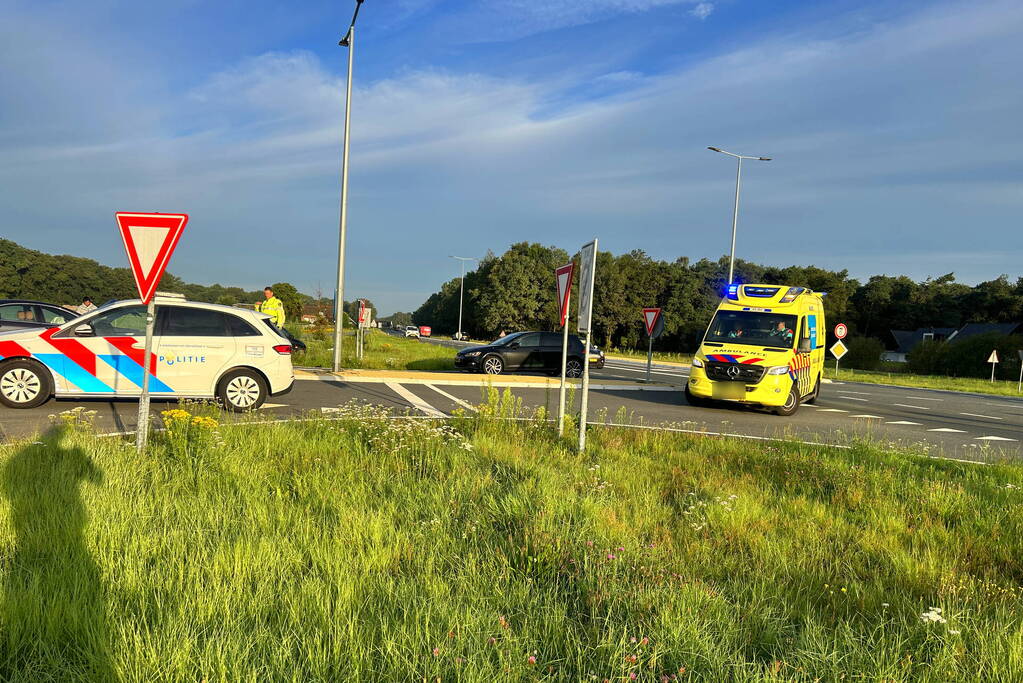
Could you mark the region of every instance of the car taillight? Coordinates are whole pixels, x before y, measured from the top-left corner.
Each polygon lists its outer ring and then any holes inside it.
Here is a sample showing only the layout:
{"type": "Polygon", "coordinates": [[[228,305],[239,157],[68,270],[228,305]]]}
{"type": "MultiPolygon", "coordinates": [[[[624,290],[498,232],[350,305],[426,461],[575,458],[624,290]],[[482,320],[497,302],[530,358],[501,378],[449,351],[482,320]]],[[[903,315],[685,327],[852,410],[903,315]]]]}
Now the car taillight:
{"type": "Polygon", "coordinates": [[[291,354],[292,350],[292,346],[287,344],[283,344],[281,345],[273,345],[273,350],[280,354],[285,355],[291,354]]]}

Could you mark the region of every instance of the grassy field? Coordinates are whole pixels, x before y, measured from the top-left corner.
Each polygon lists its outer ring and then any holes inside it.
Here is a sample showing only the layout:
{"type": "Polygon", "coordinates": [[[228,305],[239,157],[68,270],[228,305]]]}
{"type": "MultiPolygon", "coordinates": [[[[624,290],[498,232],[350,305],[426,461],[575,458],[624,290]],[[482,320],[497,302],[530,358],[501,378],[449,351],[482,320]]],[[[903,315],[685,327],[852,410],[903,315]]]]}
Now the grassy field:
{"type": "Polygon", "coordinates": [[[518,410],[507,397],[484,405],[481,415],[448,423],[388,419],[374,409],[347,407],[341,419],[226,427],[199,408],[167,414],[171,431],[157,434],[143,458],[118,439],[97,439],[84,428],[56,427],[37,442],[0,446],[4,499],[0,507],[0,562],[4,591],[0,622],[0,681],[550,681],[1019,680],[1023,677],[1023,471],[1010,465],[983,466],[928,459],[861,443],[850,450],[606,428],[593,428],[587,455],[556,439],[547,423],[500,421],[518,410]]]}
{"type": "MultiPolygon", "coordinates": [[[[361,360],[355,359],[355,342],[354,333],[347,334],[343,341],[342,367],[346,368],[410,370],[452,370],[456,350],[410,338],[406,339],[385,333],[379,330],[372,329],[366,331],[364,355],[361,360]]],[[[293,361],[296,366],[319,367],[331,367],[333,355],[333,330],[324,330],[317,332],[299,329],[294,331],[307,345],[307,351],[293,354],[293,361]]]]}
{"type": "MultiPolygon", "coordinates": [[[[654,351],[652,355],[653,362],[691,363],[692,358],[692,354],[670,352],[654,351]]],[[[613,349],[611,350],[605,350],[606,355],[646,361],[647,357],[647,350],[633,350],[627,349],[623,350],[613,349]]]]}
{"type": "Polygon", "coordinates": [[[999,380],[992,382],[983,379],[920,375],[900,373],[872,372],[841,368],[836,376],[833,361],[825,366],[825,377],[840,380],[923,388],[928,388],[1009,396],[1022,396],[1017,390],[1018,383],[999,380]]]}

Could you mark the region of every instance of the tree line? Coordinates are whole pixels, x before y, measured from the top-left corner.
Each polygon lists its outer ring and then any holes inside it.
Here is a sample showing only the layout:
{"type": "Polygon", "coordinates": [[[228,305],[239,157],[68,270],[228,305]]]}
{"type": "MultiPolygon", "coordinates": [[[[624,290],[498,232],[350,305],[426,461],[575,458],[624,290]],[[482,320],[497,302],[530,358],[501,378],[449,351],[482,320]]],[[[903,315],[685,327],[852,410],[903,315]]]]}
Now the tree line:
{"type": "MultiPolygon", "coordinates": [[[[1023,277],[1012,283],[1005,275],[973,286],[957,283],[952,273],[919,282],[905,276],[874,275],[863,284],[844,270],[834,271],[812,266],[772,267],[738,259],[735,268],[735,281],[804,286],[825,293],[825,311],[829,326],[844,321],[850,328],[850,336],[872,337],[889,346],[891,329],[912,330],[922,327],[958,327],[967,322],[1013,322],[1023,320],[1023,277]]],[[[639,249],[624,254],[598,253],[593,308],[595,340],[606,348],[635,348],[646,345],[640,309],[651,306],[663,308],[664,334],[654,345],[659,350],[694,351],[722,295],[727,280],[728,258],[694,261],[683,257],[671,262],[653,259],[639,249]]],[[[474,271],[466,273],[462,329],[475,338],[491,338],[501,330],[556,329],[558,316],[553,269],[573,259],[576,263],[571,316],[575,320],[578,288],[578,258],[559,248],[524,242],[515,244],[499,257],[489,253],[474,271]]],[[[455,332],[458,323],[459,281],[457,277],[446,282],[413,313],[414,323],[430,325],[439,333],[455,332]]]]}

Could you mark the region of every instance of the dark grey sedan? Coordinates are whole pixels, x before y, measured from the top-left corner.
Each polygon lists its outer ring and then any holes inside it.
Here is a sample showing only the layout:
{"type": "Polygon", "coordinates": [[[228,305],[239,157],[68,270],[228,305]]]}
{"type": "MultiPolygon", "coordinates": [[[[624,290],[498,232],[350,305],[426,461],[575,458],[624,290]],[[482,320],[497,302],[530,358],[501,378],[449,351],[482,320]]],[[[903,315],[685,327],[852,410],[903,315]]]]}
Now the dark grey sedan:
{"type": "Polygon", "coordinates": [[[30,329],[34,328],[43,329],[59,326],[79,316],[77,312],[55,305],[36,301],[22,300],[0,299],[0,333],[9,331],[30,329]]]}

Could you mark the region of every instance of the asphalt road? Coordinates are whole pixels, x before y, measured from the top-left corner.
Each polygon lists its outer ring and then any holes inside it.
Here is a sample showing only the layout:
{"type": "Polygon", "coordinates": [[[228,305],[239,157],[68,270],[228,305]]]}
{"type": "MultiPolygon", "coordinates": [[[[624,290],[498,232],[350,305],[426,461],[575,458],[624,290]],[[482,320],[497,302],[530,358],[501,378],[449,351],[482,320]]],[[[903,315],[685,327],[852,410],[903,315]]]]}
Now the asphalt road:
{"type": "MultiPolygon", "coordinates": [[[[816,406],[802,406],[796,414],[786,418],[735,404],[723,404],[713,408],[688,406],[681,391],[682,369],[660,365],[658,380],[675,386],[647,386],[637,382],[625,389],[602,389],[591,391],[589,420],[663,426],[712,434],[729,434],[765,438],[794,438],[807,441],[848,444],[859,438],[878,439],[909,447],[924,448],[934,455],[982,461],[1019,456],[1023,433],[1023,401],[1009,398],[849,383],[826,384],[816,406]]],[[[269,417],[284,418],[320,414],[354,400],[385,406],[399,412],[437,416],[450,414],[457,408],[469,409],[482,400],[482,387],[448,384],[443,381],[404,379],[388,382],[346,382],[321,378],[298,381],[290,394],[276,398],[260,410],[269,417]]],[[[137,404],[131,400],[52,401],[34,410],[13,410],[0,407],[0,440],[27,438],[46,428],[53,414],[79,406],[96,411],[95,422],[100,432],[121,432],[134,430],[137,404]]],[[[512,388],[526,407],[546,406],[556,411],[558,393],[556,389],[512,388]]],[[[594,372],[594,379],[638,379],[645,371],[643,364],[615,360],[603,371],[594,372]]],[[[174,403],[154,402],[153,413],[173,407],[174,403]]],[[[465,381],[473,376],[452,372],[452,381],[465,381]]]]}

